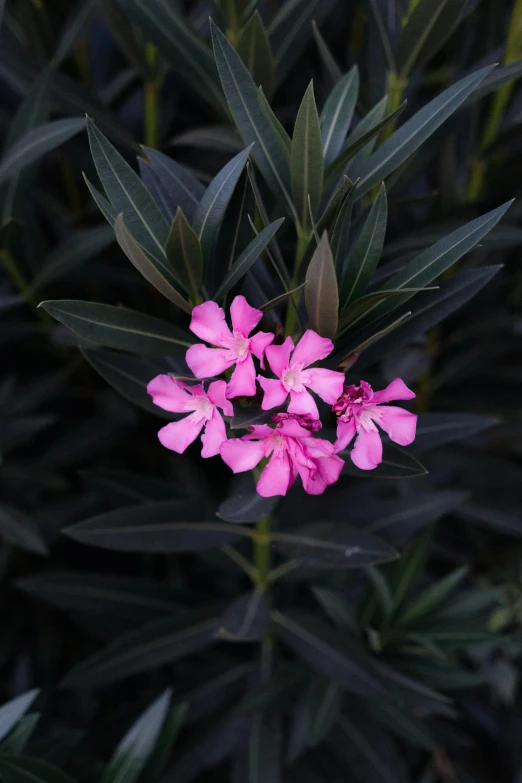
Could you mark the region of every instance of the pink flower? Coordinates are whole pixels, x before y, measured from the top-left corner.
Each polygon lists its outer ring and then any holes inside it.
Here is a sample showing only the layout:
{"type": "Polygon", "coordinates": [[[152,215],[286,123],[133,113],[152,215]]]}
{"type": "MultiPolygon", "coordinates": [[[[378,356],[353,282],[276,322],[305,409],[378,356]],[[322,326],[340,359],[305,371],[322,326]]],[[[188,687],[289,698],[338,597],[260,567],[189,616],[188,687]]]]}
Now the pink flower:
{"type": "Polygon", "coordinates": [[[222,409],[226,415],[233,416],[232,404],[225,398],[226,382],[222,380],[212,382],[206,393],[202,384],[189,386],[167,375],[159,375],[148,383],[147,390],[155,404],[167,411],[180,413],[185,412],[190,414],[179,421],[169,423],[158,432],[159,439],[163,446],[180,454],[195,440],[204,427],[202,457],[207,458],[218,454],[222,443],[226,440],[225,423],[217,408],[222,409]]]}
{"type": "Polygon", "coordinates": [[[226,324],[224,311],[214,301],[207,301],[193,308],[190,328],[197,336],[218,348],[210,348],[202,344],[193,345],[187,351],[186,362],[196,377],[201,378],[217,376],[233,365],[235,369],[227,387],[226,397],[230,399],[239,396],[253,396],[256,392],[256,374],[252,354],[260,360],[262,369],[264,352],[275,336],[271,333],[259,332],[249,338],[249,335],[263,317],[262,311],[252,308],[243,296],[236,296],[232,302],[230,308],[233,333],[226,324]]]}
{"type": "Polygon", "coordinates": [[[332,352],[334,345],[330,339],[321,337],[312,330],[306,330],[295,349],[292,337],[287,337],[283,345],[271,345],[266,350],[266,356],[277,380],[258,376],[258,380],[265,393],[261,407],[266,410],[282,405],[290,393],[290,403],[287,410],[291,413],[309,415],[316,419],[320,418],[315,400],[307,390],[308,387],[326,402],[332,405],[342,395],[344,380],[344,373],[321,368],[309,368],[311,364],[326,357],[332,352]]]}
{"type": "Polygon", "coordinates": [[[239,439],[229,440],[223,443],[220,450],[222,458],[235,473],[251,470],[264,458],[268,458],[269,462],[262,470],[257,486],[257,492],[264,497],[285,495],[299,474],[306,492],[310,494],[322,494],[328,485],[334,484],[338,480],[344,461],[334,454],[334,446],[329,441],[313,437],[310,431],[301,425],[310,423],[303,417],[284,414],[283,418],[273,417],[277,422],[275,429],[268,425],[253,426],[250,433],[239,439]]]}
{"type": "Polygon", "coordinates": [[[361,469],[368,470],[376,468],[382,461],[382,441],[376,424],[386,432],[393,441],[403,446],[411,444],[415,437],[417,416],[401,408],[381,404],[394,400],[408,400],[414,398],[415,394],[407,388],[401,379],[396,378],[384,390],[374,392],[367,382],[361,381],[359,386],[345,386],[344,391],[332,409],[338,415],[336,452],[345,449],[357,433],[357,440],[350,456],[354,464],[361,469]]]}

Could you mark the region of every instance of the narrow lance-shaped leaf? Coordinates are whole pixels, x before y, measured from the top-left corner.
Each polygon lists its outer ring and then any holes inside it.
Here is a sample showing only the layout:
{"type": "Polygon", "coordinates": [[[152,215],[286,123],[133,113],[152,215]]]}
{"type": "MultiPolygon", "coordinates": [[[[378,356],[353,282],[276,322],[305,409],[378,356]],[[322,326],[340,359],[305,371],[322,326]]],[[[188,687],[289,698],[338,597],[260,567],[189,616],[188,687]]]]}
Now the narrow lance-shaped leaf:
{"type": "Polygon", "coordinates": [[[275,71],[275,64],[268,36],[259,13],[256,9],[242,30],[236,48],[244,63],[251,75],[256,85],[260,85],[269,99],[274,91],[275,71]]]}
{"type": "Polygon", "coordinates": [[[427,139],[462,105],[495,66],[487,66],[464,78],[444,91],[420,110],[391,136],[376,152],[363,162],[354,174],[360,177],[358,188],[359,197],[361,197],[400,166],[427,139]]]}
{"type": "Polygon", "coordinates": [[[295,211],[290,193],[290,178],[287,151],[281,137],[268,120],[258,104],[258,90],[242,60],[221,31],[211,22],[211,27],[216,61],[223,89],[236,126],[245,144],[255,144],[251,154],[270,188],[295,218],[295,211]]]}
{"type": "Polygon", "coordinates": [[[314,19],[312,25],[313,33],[317,47],[327,73],[334,84],[341,80],[342,76],[342,71],[339,67],[336,61],[319,29],[314,19]]]}
{"type": "Polygon", "coordinates": [[[208,259],[216,241],[219,230],[232,195],[243,170],[253,145],[252,144],[233,158],[216,176],[209,185],[198,206],[193,221],[193,227],[201,246],[203,258],[208,259]]]}
{"type": "Polygon", "coordinates": [[[169,234],[169,225],[150,194],[135,171],[131,168],[89,118],[87,124],[91,149],[98,175],[108,198],[117,214],[121,212],[125,218],[125,222],[131,234],[150,256],[160,263],[164,263],[165,257],[164,248],[169,234]]]}
{"type": "Polygon", "coordinates": [[[352,216],[356,193],[356,183],[352,183],[345,197],[336,219],[331,236],[331,248],[335,263],[337,278],[341,279],[348,251],[351,232],[352,216]]]}
{"type": "Polygon", "coordinates": [[[166,718],[170,704],[171,692],[166,691],[140,716],[120,742],[102,778],[101,783],[133,783],[137,780],[153,750],[166,718]]]}
{"type": "MultiPolygon", "coordinates": [[[[397,119],[406,107],[406,101],[404,101],[396,110],[374,123],[372,122],[371,127],[360,134],[358,132],[359,126],[353,132],[348,138],[347,142],[343,150],[339,155],[327,168],[324,175],[325,187],[329,187],[336,182],[343,172],[346,173],[350,162],[359,151],[362,155],[364,151],[369,150],[376,139],[381,130],[389,124],[397,119]]],[[[358,177],[358,166],[356,166],[354,161],[349,170],[351,179],[358,177]]],[[[369,117],[365,117],[363,121],[359,124],[361,127],[369,117]]],[[[378,104],[377,108],[381,106],[378,104]]]]}
{"type": "Polygon", "coordinates": [[[86,120],[75,118],[58,120],[43,124],[30,130],[16,143],[9,149],[0,163],[0,184],[19,173],[22,169],[38,160],[43,156],[60,146],[84,129],[86,120]]]}
{"type": "Polygon", "coordinates": [[[169,221],[173,219],[180,206],[188,220],[192,221],[196,210],[205,190],[204,185],[198,181],[190,171],[171,158],[155,149],[143,147],[148,160],[139,159],[140,169],[145,183],[160,206],[164,211],[169,221]]]}
{"type": "Polygon", "coordinates": [[[149,40],[155,44],[177,74],[187,81],[191,88],[220,111],[224,109],[224,102],[219,88],[215,65],[210,50],[189,25],[175,4],[161,0],[118,0],[125,15],[143,31],[149,40]]]}
{"type": "Polygon", "coordinates": [[[305,94],[298,112],[295,124],[291,150],[291,175],[292,191],[294,202],[301,226],[304,228],[310,224],[309,213],[310,209],[314,216],[319,208],[322,193],[324,164],[320,125],[314,95],[313,82],[311,82],[305,94]]]}
{"type": "Polygon", "coordinates": [[[307,270],[306,278],[305,301],[311,328],[324,337],[334,338],[337,329],[338,321],[339,296],[334,262],[327,235],[325,231],[313,255],[307,270]]]}
{"type": "Polygon", "coordinates": [[[187,313],[192,312],[189,304],[177,290],[175,286],[179,286],[179,281],[166,259],[164,263],[149,257],[132,236],[125,225],[123,214],[119,214],[116,220],[114,226],[116,236],[118,243],[133,265],[150,283],[168,299],[187,313]]]}
{"type": "Polygon", "coordinates": [[[384,243],[387,221],[387,201],[385,185],[383,183],[357,240],[348,257],[347,268],[342,282],[340,298],[342,309],[364,292],[371,281],[375,270],[380,259],[384,243]]]}
{"type": "Polygon", "coordinates": [[[387,543],[355,528],[338,523],[321,522],[306,525],[291,532],[275,532],[271,534],[271,540],[276,548],[291,558],[315,567],[336,568],[355,568],[393,560],[398,557],[398,553],[387,543]]]}
{"type": "Polygon", "coordinates": [[[397,68],[402,77],[406,77],[413,71],[421,67],[436,54],[453,32],[461,20],[465,9],[468,4],[468,0],[420,0],[415,7],[402,31],[399,41],[397,53],[397,68]]]}
{"type": "Polygon", "coordinates": [[[188,222],[182,210],[179,207],[173,222],[167,243],[166,250],[167,257],[172,264],[185,288],[191,292],[192,301],[196,303],[199,297],[203,276],[203,261],[200,243],[196,234],[188,222]]]}
{"type": "Polygon", "coordinates": [[[27,711],[39,693],[38,688],[22,694],[1,706],[0,709],[0,741],[6,736],[27,711]]]}
{"type": "Polygon", "coordinates": [[[54,765],[49,764],[43,760],[23,755],[5,754],[0,757],[0,774],[4,783],[77,783],[77,781],[54,765]]]}
{"type": "Polygon", "coordinates": [[[283,217],[261,230],[251,242],[233,265],[228,274],[221,284],[215,295],[216,300],[221,299],[248,271],[272,239],[277,231],[284,221],[283,217]]]}
{"type": "Polygon", "coordinates": [[[323,144],[324,162],[328,166],[339,154],[342,150],[353,115],[357,101],[359,86],[359,75],[357,66],[354,66],[334,87],[326,102],[320,117],[323,144]]]}
{"type": "Polygon", "coordinates": [[[42,302],[40,306],[50,314],[82,338],[101,345],[131,352],[158,355],[168,355],[185,349],[193,343],[191,335],[164,321],[133,310],[98,303],[75,300],[54,300],[42,302]]]}

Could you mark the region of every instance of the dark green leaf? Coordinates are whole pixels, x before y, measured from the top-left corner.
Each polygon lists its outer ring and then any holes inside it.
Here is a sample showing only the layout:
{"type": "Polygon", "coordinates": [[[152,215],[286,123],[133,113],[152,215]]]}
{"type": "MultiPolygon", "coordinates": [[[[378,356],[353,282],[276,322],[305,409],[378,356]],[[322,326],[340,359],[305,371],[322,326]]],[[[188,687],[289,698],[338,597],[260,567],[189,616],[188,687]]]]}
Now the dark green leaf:
{"type": "Polygon", "coordinates": [[[313,587],[312,591],[323,610],[334,624],[338,630],[351,634],[358,637],[360,629],[353,608],[347,601],[344,596],[329,589],[320,587],[313,587]]]}
{"type": "Polygon", "coordinates": [[[87,32],[93,15],[93,5],[92,0],[83,0],[74,11],[67,21],[61,33],[59,42],[51,62],[54,68],[59,68],[63,61],[67,59],[87,32]]]}
{"type": "Polygon", "coordinates": [[[226,521],[236,523],[247,523],[256,522],[263,516],[269,514],[272,510],[275,504],[274,498],[265,498],[259,495],[255,490],[255,484],[250,474],[239,474],[235,479],[232,486],[232,494],[220,504],[217,516],[226,521]]]}
{"type": "Polygon", "coordinates": [[[36,599],[68,612],[73,616],[84,614],[129,620],[138,623],[143,623],[154,617],[174,613],[178,608],[167,588],[155,581],[144,579],[131,579],[127,577],[104,575],[82,571],[47,571],[47,572],[16,581],[16,587],[36,599]]]}
{"type": "Polygon", "coordinates": [[[426,616],[436,611],[455,590],[457,586],[461,583],[468,573],[468,569],[464,567],[452,572],[442,579],[436,582],[418,596],[415,601],[405,606],[398,620],[400,626],[407,626],[423,620],[426,616]]]}
{"type": "Polygon", "coordinates": [[[117,215],[117,213],[110,203],[90,182],[84,173],[84,179],[91,194],[95,202],[102,213],[111,226],[114,226],[117,215]]]}
{"type": "Polygon", "coordinates": [[[284,145],[284,146],[289,158],[291,153],[291,140],[286,130],[273,111],[263,91],[263,87],[259,87],[257,95],[258,95],[258,104],[266,119],[272,127],[274,131],[278,134],[284,145]]]}
{"type": "Polygon", "coordinates": [[[46,555],[48,551],[47,545],[40,532],[31,518],[12,506],[2,502],[0,506],[0,540],[6,545],[29,552],[41,555],[46,555]]]}
{"type": "Polygon", "coordinates": [[[38,160],[46,154],[54,150],[72,138],[85,128],[85,119],[62,119],[43,124],[30,130],[9,149],[0,162],[0,184],[18,174],[22,169],[38,160]]]}
{"type": "Polygon", "coordinates": [[[350,692],[365,695],[381,696],[387,691],[372,668],[372,663],[357,646],[326,625],[311,619],[307,616],[283,614],[279,612],[273,612],[272,616],[282,640],[295,651],[294,652],[322,674],[334,680],[344,689],[350,692]]]}
{"type": "MultiPolygon", "coordinates": [[[[396,73],[396,68],[394,52],[393,31],[390,29],[389,18],[386,13],[387,5],[384,5],[377,0],[367,0],[367,4],[372,14],[376,32],[380,40],[383,51],[386,59],[389,72],[396,73]]],[[[391,13],[393,19],[395,4],[391,13]]]]}
{"type": "Polygon", "coordinates": [[[342,706],[343,696],[342,691],[336,683],[327,680],[319,679],[313,682],[308,695],[307,702],[309,721],[308,731],[310,744],[314,747],[320,744],[329,734],[333,725],[337,719],[342,706]]]}
{"type": "Polygon", "coordinates": [[[343,280],[340,294],[341,306],[342,310],[355,299],[362,295],[371,281],[375,270],[380,259],[384,243],[387,223],[387,201],[385,185],[383,183],[359,235],[348,257],[346,271],[343,280]]]}
{"type": "Polygon", "coordinates": [[[219,110],[223,112],[224,104],[218,83],[214,60],[209,49],[191,28],[175,5],[164,0],[117,0],[126,16],[143,30],[148,39],[154,43],[178,75],[185,79],[192,89],[219,110]]]}
{"type": "MultiPolygon", "coordinates": [[[[342,471],[352,475],[369,478],[381,478],[394,479],[411,478],[426,475],[427,471],[421,463],[412,455],[404,449],[394,445],[384,443],[383,460],[373,471],[363,471],[358,468],[347,458],[344,470],[342,471]]],[[[340,457],[347,457],[348,449],[339,453],[340,457]]]]}
{"type": "Polygon", "coordinates": [[[215,300],[219,300],[225,296],[231,289],[249,270],[272,239],[284,221],[284,217],[273,222],[262,230],[258,234],[246,248],[235,262],[227,275],[214,295],[215,300]]]}
{"type": "Polygon", "coordinates": [[[133,552],[156,552],[160,553],[197,551],[222,546],[245,536],[251,536],[251,531],[236,525],[220,522],[181,521],[193,515],[194,501],[171,501],[147,503],[104,513],[65,529],[64,533],[73,539],[89,545],[118,551],[133,552]]]}
{"type": "Polygon", "coordinates": [[[328,46],[324,38],[320,32],[316,22],[313,19],[312,24],[313,34],[322,60],[326,71],[334,84],[341,80],[343,74],[328,46]]]}
{"type": "Polygon", "coordinates": [[[12,754],[18,756],[22,754],[31,738],[38,723],[41,717],[39,713],[35,713],[26,715],[20,719],[14,728],[2,742],[0,746],[0,754],[12,754]]]}
{"type": "Polygon", "coordinates": [[[31,283],[32,291],[60,278],[100,253],[112,244],[114,240],[114,234],[110,227],[102,225],[69,234],[45,259],[41,269],[31,283]]]}
{"type": "Polygon", "coordinates": [[[229,641],[258,641],[262,638],[270,623],[270,606],[264,590],[256,589],[234,600],[223,616],[221,624],[217,632],[219,638],[229,641]]]}
{"type": "Polygon", "coordinates": [[[169,226],[149,192],[135,171],[131,168],[89,118],[87,124],[92,154],[98,175],[108,198],[117,214],[122,213],[131,234],[147,253],[160,264],[164,263],[165,257],[164,248],[169,234],[169,226]]]}
{"type": "Polygon", "coordinates": [[[312,38],[312,24],[314,20],[319,25],[330,13],[334,5],[334,0],[289,0],[281,5],[270,26],[268,32],[276,60],[276,74],[278,82],[283,80],[302,55],[304,49],[312,38]]]}
{"type": "Polygon", "coordinates": [[[471,413],[441,412],[429,412],[419,414],[417,423],[416,438],[412,448],[418,454],[459,440],[468,438],[493,426],[495,422],[491,417],[471,413]]]}
{"type": "Polygon", "coordinates": [[[82,338],[109,347],[139,353],[158,355],[168,355],[189,347],[193,341],[188,334],[166,322],[133,310],[92,302],[85,302],[77,300],[54,300],[42,302],[40,306],[82,338]]]}
{"type": "Polygon", "coordinates": [[[414,314],[408,318],[401,317],[392,333],[383,332],[381,337],[363,354],[362,361],[365,366],[369,365],[399,348],[406,343],[414,340],[428,329],[434,326],[464,304],[489,282],[494,275],[499,271],[500,267],[485,267],[481,269],[472,269],[463,271],[447,282],[440,282],[440,291],[429,291],[417,294],[415,301],[412,305],[415,310],[414,314]]]}
{"type": "Polygon", "coordinates": [[[492,93],[497,91],[502,86],[521,77],[522,75],[522,61],[519,60],[508,65],[499,66],[483,80],[479,86],[468,99],[464,105],[471,104],[492,93]]]}
{"type": "Polygon", "coordinates": [[[468,0],[419,0],[401,33],[397,51],[397,69],[401,76],[406,77],[413,71],[421,67],[434,56],[453,32],[461,20],[465,9],[468,4],[468,0]]]}
{"type": "Polygon", "coordinates": [[[340,279],[344,268],[348,252],[351,232],[352,216],[356,193],[356,183],[352,183],[345,197],[334,224],[331,236],[331,248],[335,263],[337,277],[340,279]]]}
{"type": "Polygon", "coordinates": [[[274,90],[275,72],[275,65],[270,42],[259,12],[256,10],[242,30],[236,48],[253,79],[254,83],[261,86],[265,94],[270,98],[274,90]]]}
{"type": "Polygon", "coordinates": [[[215,633],[221,621],[212,609],[192,609],[179,616],[153,621],[130,633],[126,634],[85,660],[68,674],[63,683],[65,687],[84,688],[120,680],[134,674],[145,672],[166,665],[205,649],[216,643],[215,633]]]}
{"type": "Polygon", "coordinates": [[[34,689],[18,696],[0,707],[0,741],[4,739],[28,710],[39,693],[39,689],[34,689]]]}
{"type": "MultiPolygon", "coordinates": [[[[185,312],[190,313],[192,309],[188,302],[184,299],[175,287],[185,282],[178,270],[178,276],[174,271],[174,256],[169,256],[169,260],[149,257],[145,251],[136,241],[126,227],[123,214],[120,213],[116,219],[114,225],[115,234],[119,245],[132,264],[143,276],[149,282],[168,299],[185,312]]],[[[172,248],[169,246],[172,236],[172,231],[167,242],[167,253],[172,252],[172,248]]]]}
{"type": "Polygon", "coordinates": [[[239,132],[245,144],[255,144],[252,150],[252,155],[269,186],[291,213],[295,214],[290,193],[290,182],[288,154],[281,136],[267,119],[264,112],[259,105],[257,88],[241,59],[226,38],[216,26],[211,24],[216,62],[229,107],[239,132]]]}
{"type": "Polygon", "coordinates": [[[192,220],[199,203],[205,192],[205,188],[194,176],[189,170],[166,155],[154,149],[143,146],[143,150],[149,161],[139,160],[142,172],[150,169],[155,177],[155,183],[153,187],[153,195],[158,197],[158,205],[164,208],[168,221],[173,219],[180,206],[188,220],[192,220]]]}
{"type": "Polygon", "coordinates": [[[268,715],[260,713],[253,715],[248,746],[248,783],[282,783],[282,765],[281,750],[283,733],[281,723],[281,716],[276,714],[268,715]]]}
{"type": "Polygon", "coordinates": [[[306,275],[305,301],[311,328],[324,337],[334,338],[337,329],[339,301],[336,275],[334,262],[327,235],[325,231],[311,259],[306,275]]]}
{"type": "MultiPolygon", "coordinates": [[[[396,110],[386,116],[382,119],[375,123],[374,116],[371,117],[372,121],[370,124],[369,119],[371,112],[363,119],[350,135],[343,150],[339,155],[327,168],[324,175],[324,185],[327,188],[334,184],[342,174],[346,172],[348,164],[356,154],[370,149],[372,140],[375,140],[382,129],[391,122],[395,121],[405,109],[406,102],[403,102],[396,110]],[[362,129],[363,123],[370,125],[369,129],[362,134],[362,129]]],[[[359,178],[359,168],[355,165],[350,167],[350,176],[353,178],[359,178]]],[[[362,168],[366,156],[365,155],[360,164],[362,168]]],[[[374,108],[379,110],[382,104],[380,103],[374,108]]]]}
{"type": "Polygon", "coordinates": [[[150,396],[147,392],[147,385],[155,376],[170,372],[172,368],[168,364],[157,362],[128,354],[87,348],[83,347],[81,351],[84,357],[95,370],[112,386],[121,394],[135,404],[155,415],[172,421],[173,415],[154,405],[150,396]]]}
{"type": "Polygon", "coordinates": [[[24,756],[7,755],[0,755],[0,774],[4,783],[75,783],[74,779],[57,768],[42,760],[24,756]]]}
{"type": "Polygon", "coordinates": [[[422,493],[396,500],[391,499],[370,501],[365,507],[364,520],[359,513],[354,517],[366,530],[385,536],[386,540],[394,540],[399,536],[412,533],[418,529],[424,527],[460,505],[467,496],[462,492],[448,490],[426,493],[422,493]]]}
{"type": "Polygon", "coordinates": [[[345,760],[345,769],[351,775],[355,770],[358,774],[358,780],[365,783],[406,783],[411,779],[405,773],[403,761],[389,737],[374,721],[369,722],[366,712],[361,709],[361,705],[354,705],[354,715],[341,715],[328,739],[328,743],[333,752],[345,760]]]}
{"type": "Polygon", "coordinates": [[[144,782],[158,779],[163,772],[169,760],[172,751],[172,747],[181,729],[186,717],[187,711],[187,705],[183,703],[172,707],[159,734],[156,744],[143,770],[142,779],[144,782]]]}
{"type": "Polygon", "coordinates": [[[306,281],[299,286],[278,296],[262,305],[258,308],[263,312],[266,312],[286,301],[296,293],[302,290],[306,286],[306,281]]]}
{"type": "Polygon", "coordinates": [[[438,744],[425,722],[419,718],[408,714],[394,705],[389,703],[381,703],[377,706],[369,705],[371,711],[379,722],[393,734],[403,740],[409,745],[431,753],[436,751],[438,744]]]}
{"type": "Polygon", "coordinates": [[[171,691],[166,691],[140,716],[123,738],[116,749],[102,777],[101,783],[135,783],[140,775],[151,754],[158,739],[168,713],[171,697],[171,691]]]}
{"type": "Polygon", "coordinates": [[[251,143],[247,148],[234,157],[216,176],[209,185],[197,207],[193,222],[193,227],[200,242],[203,258],[207,261],[214,247],[225,212],[249,155],[254,148],[251,143]]]}
{"type": "Polygon", "coordinates": [[[271,533],[271,541],[276,548],[291,558],[313,567],[334,568],[354,568],[394,560],[398,555],[394,549],[384,542],[355,528],[340,523],[326,522],[310,523],[289,533],[277,532],[271,533]]]}
{"type": "Polygon", "coordinates": [[[487,66],[464,78],[444,91],[425,106],[388,138],[377,151],[360,164],[353,176],[359,176],[358,192],[360,198],[382,180],[398,168],[424,141],[430,137],[441,124],[457,110],[491,70],[495,66],[487,66]]]}
{"type": "Polygon", "coordinates": [[[181,282],[187,291],[191,292],[192,302],[198,302],[203,276],[203,261],[200,243],[196,234],[188,222],[182,210],[179,207],[172,225],[166,247],[167,258],[172,264],[181,282]]]}
{"type": "Polygon", "coordinates": [[[323,181],[323,153],[320,124],[314,94],[313,82],[311,82],[302,100],[295,123],[291,149],[291,159],[290,164],[292,193],[301,228],[305,228],[310,224],[309,216],[310,210],[314,216],[319,208],[322,193],[323,181]]]}
{"type": "Polygon", "coordinates": [[[357,102],[359,87],[359,75],[357,65],[347,72],[335,86],[327,100],[320,116],[324,158],[326,167],[337,158],[343,148],[357,102]]]}

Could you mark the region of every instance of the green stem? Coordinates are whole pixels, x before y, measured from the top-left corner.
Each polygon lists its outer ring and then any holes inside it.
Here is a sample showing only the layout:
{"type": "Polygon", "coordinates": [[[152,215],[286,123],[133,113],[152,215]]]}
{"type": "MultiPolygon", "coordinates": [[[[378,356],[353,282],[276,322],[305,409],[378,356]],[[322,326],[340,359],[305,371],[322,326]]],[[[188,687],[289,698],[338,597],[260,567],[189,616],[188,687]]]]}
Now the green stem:
{"type": "MultiPolygon", "coordinates": [[[[498,88],[491,101],[490,110],[487,117],[479,146],[479,154],[472,162],[467,194],[467,200],[471,202],[478,200],[482,194],[487,167],[483,154],[488,147],[495,141],[511,97],[515,81],[511,81],[498,88]]],[[[522,56],[522,0],[515,0],[509,26],[505,50],[502,65],[508,65],[518,61],[522,56]]]]}
{"type": "MultiPolygon", "coordinates": [[[[311,238],[314,234],[304,232],[299,225],[297,228],[298,239],[297,243],[293,276],[290,285],[290,291],[299,285],[299,276],[300,268],[305,257],[311,238]]],[[[288,304],[285,327],[285,336],[293,336],[297,322],[297,311],[302,293],[301,290],[292,295],[292,301],[288,304]]]]}
{"type": "Polygon", "coordinates": [[[146,58],[150,73],[149,78],[146,80],[144,88],[145,97],[144,120],[145,142],[148,147],[154,148],[158,148],[158,98],[160,86],[160,81],[157,74],[157,52],[156,47],[152,44],[146,43],[146,58]]]}
{"type": "Polygon", "coordinates": [[[13,285],[29,305],[33,307],[44,328],[48,331],[52,325],[52,318],[45,311],[38,308],[38,302],[35,298],[33,290],[18,267],[11,253],[7,250],[0,250],[0,261],[4,267],[13,285]]]}
{"type": "MultiPolygon", "coordinates": [[[[388,97],[387,114],[391,113],[398,109],[401,103],[404,92],[408,83],[408,79],[391,71],[388,74],[388,97]]],[[[381,138],[381,142],[386,141],[392,134],[395,129],[396,119],[386,125],[382,131],[381,138]]]]}

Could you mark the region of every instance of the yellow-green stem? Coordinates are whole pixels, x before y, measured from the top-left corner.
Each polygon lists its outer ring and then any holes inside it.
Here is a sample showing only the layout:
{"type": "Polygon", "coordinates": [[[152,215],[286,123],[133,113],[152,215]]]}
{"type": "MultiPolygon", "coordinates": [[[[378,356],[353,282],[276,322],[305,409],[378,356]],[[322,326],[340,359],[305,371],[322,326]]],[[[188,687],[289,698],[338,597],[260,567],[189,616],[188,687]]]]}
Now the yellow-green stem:
{"type": "Polygon", "coordinates": [[[157,52],[156,47],[152,44],[146,43],[146,59],[150,74],[144,86],[145,98],[144,120],[145,142],[148,147],[154,148],[158,148],[158,98],[160,87],[160,81],[157,72],[157,52]]]}
{"type": "MultiPolygon", "coordinates": [[[[407,78],[390,71],[388,74],[388,96],[387,115],[398,109],[402,101],[404,92],[408,83],[407,78]]],[[[392,121],[383,128],[381,136],[382,143],[391,136],[395,128],[396,121],[392,121]]]]}
{"type": "MultiPolygon", "coordinates": [[[[479,145],[479,154],[472,163],[470,177],[468,184],[467,199],[470,203],[481,198],[487,167],[482,155],[493,142],[496,138],[510,100],[515,81],[511,81],[498,88],[491,101],[490,108],[479,145]]],[[[522,0],[515,0],[509,25],[505,51],[502,64],[508,65],[518,61],[522,58],[522,0]]]]}
{"type": "Polygon", "coordinates": [[[231,44],[235,47],[239,40],[242,24],[241,25],[242,10],[239,6],[238,0],[222,0],[222,11],[225,18],[226,26],[226,34],[231,44]]]}

